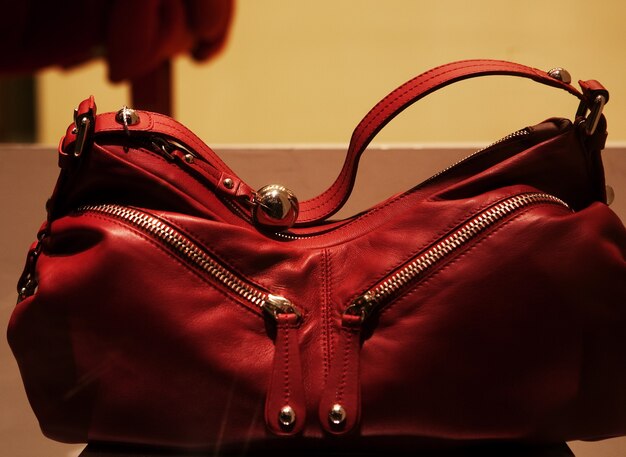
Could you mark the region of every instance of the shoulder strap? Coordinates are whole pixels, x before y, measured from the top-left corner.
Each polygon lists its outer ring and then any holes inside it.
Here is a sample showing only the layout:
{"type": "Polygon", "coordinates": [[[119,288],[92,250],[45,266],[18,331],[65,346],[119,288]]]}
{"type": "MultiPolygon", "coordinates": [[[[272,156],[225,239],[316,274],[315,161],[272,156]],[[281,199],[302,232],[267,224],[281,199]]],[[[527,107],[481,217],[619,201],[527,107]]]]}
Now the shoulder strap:
{"type": "MultiPolygon", "coordinates": [[[[316,197],[300,203],[300,214],[295,225],[306,226],[324,220],[339,210],[347,200],[354,185],[360,157],[368,145],[380,130],[407,107],[429,94],[448,85],[465,79],[490,75],[506,75],[527,78],[549,86],[563,89],[581,100],[577,116],[584,117],[589,109],[594,120],[594,129],[601,112],[601,108],[608,99],[608,93],[598,81],[578,81],[582,88],[582,93],[568,83],[555,78],[544,71],[510,62],[495,60],[467,60],[447,64],[428,71],[410,80],[393,91],[372,108],[354,130],[343,166],[334,183],[325,191],[316,197]],[[595,103],[600,95],[603,103],[595,103]]],[[[59,149],[61,163],[78,154],[91,142],[96,135],[114,132],[142,132],[167,136],[192,149],[202,156],[207,165],[198,171],[221,192],[230,195],[253,199],[254,191],[235,174],[203,141],[181,124],[167,116],[141,111],[138,122],[125,124],[116,119],[116,112],[97,115],[93,97],[82,102],[77,110],[74,124],[70,125],[59,149]]]]}
{"type": "Polygon", "coordinates": [[[598,93],[602,93],[608,101],[608,93],[597,81],[579,82],[583,88],[583,94],[568,83],[554,78],[544,71],[510,62],[495,60],[467,60],[452,63],[432,69],[410,80],[396,89],[384,98],[370,110],[353,132],[343,167],[335,182],[323,193],[312,199],[300,203],[299,225],[309,225],[327,218],[338,211],[348,199],[354,185],[360,157],[368,145],[380,130],[396,116],[409,106],[427,95],[452,83],[471,78],[490,75],[506,75],[527,78],[549,86],[563,89],[581,100],[581,106],[587,109],[598,93]]]}

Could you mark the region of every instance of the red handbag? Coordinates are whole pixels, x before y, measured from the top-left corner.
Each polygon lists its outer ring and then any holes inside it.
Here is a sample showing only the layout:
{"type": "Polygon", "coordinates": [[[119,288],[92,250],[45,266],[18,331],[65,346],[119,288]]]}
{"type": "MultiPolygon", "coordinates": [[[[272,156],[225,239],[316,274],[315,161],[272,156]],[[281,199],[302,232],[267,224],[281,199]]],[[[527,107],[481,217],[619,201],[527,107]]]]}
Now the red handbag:
{"type": "Polygon", "coordinates": [[[81,103],[59,149],[60,176],[36,243],[30,249],[8,335],[31,403],[45,435],[60,441],[133,443],[191,449],[309,448],[410,450],[422,446],[511,441],[550,443],[576,439],[598,439],[626,434],[626,229],[607,205],[600,152],[606,140],[606,123],[601,111],[609,93],[597,81],[580,81],[582,93],[572,86],[565,70],[542,71],[508,62],[475,59],[441,66],[408,81],[379,102],[354,130],[343,169],[334,184],[318,197],[299,203],[292,192],[276,184],[254,191],[191,132],[168,116],[128,109],[97,115],[93,97],[81,103]],[[456,81],[484,75],[514,75],[567,91],[581,101],[574,120],[554,118],[520,130],[483,149],[407,191],[347,220],[328,219],[343,205],[353,186],[359,158],[376,133],[406,107],[430,93],[456,81]]]}

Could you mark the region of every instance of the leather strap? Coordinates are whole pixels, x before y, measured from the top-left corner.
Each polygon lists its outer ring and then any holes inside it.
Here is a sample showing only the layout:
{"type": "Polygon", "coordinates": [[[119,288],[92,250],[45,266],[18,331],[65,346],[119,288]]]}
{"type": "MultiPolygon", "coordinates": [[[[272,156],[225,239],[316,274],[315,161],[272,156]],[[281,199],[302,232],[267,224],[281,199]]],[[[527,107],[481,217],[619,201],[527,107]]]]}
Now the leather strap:
{"type": "MultiPolygon", "coordinates": [[[[375,105],[354,130],[343,166],[334,183],[325,191],[316,197],[300,203],[300,212],[296,225],[301,226],[312,225],[329,217],[337,212],[347,200],[353,188],[360,158],[367,146],[382,128],[406,108],[427,95],[452,83],[471,78],[490,75],[505,75],[527,78],[549,86],[562,89],[582,100],[577,115],[584,115],[597,95],[602,95],[608,102],[608,93],[598,81],[578,81],[582,88],[582,93],[571,85],[558,80],[541,70],[510,62],[495,60],[466,60],[439,66],[412,79],[400,86],[375,105]]],[[[135,131],[168,136],[189,147],[203,157],[207,164],[199,172],[221,192],[251,198],[254,192],[197,136],[181,124],[167,116],[140,111],[140,123],[125,127],[115,120],[115,113],[106,113],[97,116],[94,129],[91,135],[114,132],[135,131]],[[229,187],[221,186],[227,179],[229,187]]],[[[61,162],[77,141],[77,130],[71,125],[61,143],[60,156],[61,162]]],[[[84,101],[78,111],[79,119],[85,109],[84,101]]]]}
{"type": "Polygon", "coordinates": [[[543,84],[565,90],[580,99],[584,107],[590,105],[594,95],[600,92],[608,98],[608,92],[596,81],[580,82],[584,90],[584,95],[569,84],[560,81],[550,76],[544,71],[514,63],[496,60],[467,60],[452,63],[437,67],[410,80],[396,89],[374,106],[358,125],[353,132],[343,167],[335,182],[323,193],[312,199],[300,203],[300,214],[297,225],[310,225],[327,218],[338,211],[348,199],[354,185],[360,157],[368,145],[380,130],[396,116],[409,106],[427,95],[452,83],[471,78],[490,75],[507,75],[528,78],[543,84]]]}
{"type": "MultiPolygon", "coordinates": [[[[248,201],[252,198],[253,190],[244,182],[221,160],[218,155],[190,130],[175,120],[167,116],[152,112],[137,110],[139,119],[136,124],[124,126],[116,120],[116,113],[111,112],[95,115],[95,104],[92,97],[82,102],[77,110],[77,120],[87,112],[95,118],[93,130],[89,135],[91,141],[100,134],[123,133],[134,134],[141,133],[168,137],[173,139],[192,150],[201,157],[203,161],[197,161],[192,164],[188,164],[183,160],[179,160],[183,167],[192,169],[196,173],[200,175],[208,182],[212,184],[217,192],[231,196],[240,197],[248,201]]],[[[61,168],[65,168],[67,163],[71,161],[75,147],[80,137],[80,130],[75,123],[69,126],[59,148],[59,164],[61,168]]]]}

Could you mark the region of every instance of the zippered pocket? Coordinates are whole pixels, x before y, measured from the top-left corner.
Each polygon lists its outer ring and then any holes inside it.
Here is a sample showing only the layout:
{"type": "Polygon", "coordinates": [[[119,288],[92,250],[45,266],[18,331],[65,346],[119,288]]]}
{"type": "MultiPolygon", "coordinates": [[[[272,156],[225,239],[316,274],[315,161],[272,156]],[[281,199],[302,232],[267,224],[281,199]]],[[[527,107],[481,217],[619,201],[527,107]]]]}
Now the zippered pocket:
{"type": "Polygon", "coordinates": [[[479,237],[528,207],[541,204],[555,205],[569,210],[569,206],[557,197],[541,192],[518,194],[501,201],[478,213],[437,242],[418,254],[368,289],[359,294],[345,309],[342,315],[339,337],[330,371],[319,408],[320,421],[327,431],[334,434],[345,434],[356,426],[360,419],[360,409],[359,354],[362,343],[361,338],[361,331],[365,323],[373,316],[379,314],[399,297],[416,287],[425,277],[436,271],[449,259],[460,252],[479,237]]]}
{"type": "Polygon", "coordinates": [[[306,401],[305,400],[297,330],[302,320],[302,312],[290,300],[282,296],[273,294],[239,275],[212,255],[197,242],[164,220],[139,209],[113,204],[81,206],[76,212],[80,214],[93,213],[119,221],[139,231],[162,245],[186,264],[203,273],[215,284],[225,290],[260,316],[265,315],[271,318],[275,323],[276,332],[274,361],[266,399],[266,425],[276,434],[295,434],[302,430],[305,424],[306,401]]]}
{"type": "Polygon", "coordinates": [[[163,220],[152,215],[134,208],[111,204],[84,206],[78,209],[79,214],[89,212],[101,214],[122,221],[155,239],[167,247],[186,263],[204,272],[214,281],[229,291],[256,312],[265,312],[275,320],[280,313],[295,313],[300,319],[301,313],[289,300],[279,295],[275,295],[244,279],[230,269],[219,262],[198,244],[163,220]]]}

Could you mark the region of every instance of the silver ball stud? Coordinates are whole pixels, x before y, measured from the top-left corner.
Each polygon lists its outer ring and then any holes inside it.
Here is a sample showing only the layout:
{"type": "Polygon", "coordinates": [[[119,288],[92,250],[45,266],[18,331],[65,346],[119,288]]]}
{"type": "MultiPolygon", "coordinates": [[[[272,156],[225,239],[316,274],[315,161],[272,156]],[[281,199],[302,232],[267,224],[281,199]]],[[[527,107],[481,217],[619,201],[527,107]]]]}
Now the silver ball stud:
{"type": "Polygon", "coordinates": [[[291,406],[287,405],[282,408],[279,413],[278,418],[281,428],[285,429],[289,429],[294,425],[296,420],[296,416],[295,412],[291,406]]]}
{"type": "Polygon", "coordinates": [[[132,109],[125,106],[117,112],[115,118],[116,122],[125,126],[130,126],[138,124],[140,122],[140,118],[137,112],[133,109],[132,109]]]}
{"type": "Polygon", "coordinates": [[[548,75],[553,78],[564,83],[569,84],[571,83],[572,79],[570,73],[566,70],[560,67],[557,67],[552,69],[548,71],[548,75]]]}
{"type": "Polygon", "coordinates": [[[328,417],[330,425],[334,427],[339,427],[343,426],[346,420],[347,414],[344,407],[339,404],[334,404],[329,412],[328,417]]]}
{"type": "Polygon", "coordinates": [[[254,199],[253,216],[256,222],[260,227],[275,231],[283,231],[293,226],[297,219],[299,210],[298,200],[293,192],[281,185],[267,185],[258,190],[254,199]]]}

